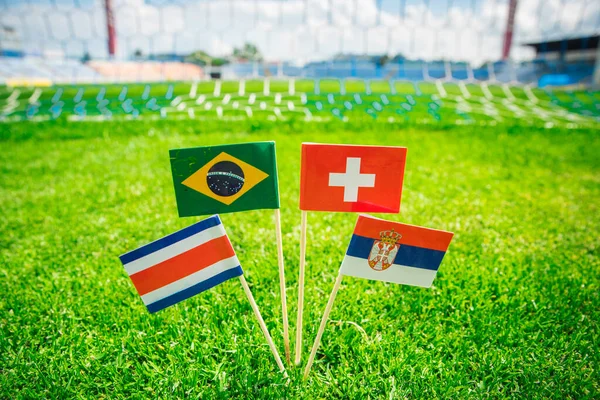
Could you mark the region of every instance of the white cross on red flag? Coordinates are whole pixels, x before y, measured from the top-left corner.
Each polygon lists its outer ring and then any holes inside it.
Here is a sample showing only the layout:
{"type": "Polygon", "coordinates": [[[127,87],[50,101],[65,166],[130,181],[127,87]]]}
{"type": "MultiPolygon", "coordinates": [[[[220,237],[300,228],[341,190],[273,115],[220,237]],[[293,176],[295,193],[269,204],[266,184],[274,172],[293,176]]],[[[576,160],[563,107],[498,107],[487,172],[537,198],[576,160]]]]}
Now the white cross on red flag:
{"type": "Polygon", "coordinates": [[[308,211],[363,212],[399,213],[400,205],[407,151],[406,147],[380,146],[369,146],[303,143],[302,149],[300,201],[300,209],[308,211]]]}

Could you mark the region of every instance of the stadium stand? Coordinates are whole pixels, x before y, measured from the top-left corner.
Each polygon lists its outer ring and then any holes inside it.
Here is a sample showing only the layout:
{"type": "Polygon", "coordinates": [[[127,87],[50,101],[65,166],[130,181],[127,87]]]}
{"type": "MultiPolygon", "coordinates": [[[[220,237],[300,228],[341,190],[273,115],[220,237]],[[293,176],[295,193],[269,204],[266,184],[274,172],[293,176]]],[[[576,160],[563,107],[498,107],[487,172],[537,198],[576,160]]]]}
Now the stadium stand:
{"type": "Polygon", "coordinates": [[[284,63],[234,63],[220,67],[202,67],[194,64],[181,62],[143,61],[92,61],[84,63],[74,59],[57,59],[37,57],[0,57],[0,83],[17,82],[26,86],[37,82],[68,83],[153,82],[190,80],[195,81],[208,78],[216,71],[221,79],[235,79],[265,77],[289,77],[324,78],[389,79],[413,81],[430,81],[434,80],[475,82],[484,81],[504,83],[533,84],[537,86],[558,85],[591,84],[594,67],[592,63],[584,61],[565,63],[555,60],[541,59],[520,63],[499,61],[474,68],[465,63],[460,63],[437,61],[431,62],[402,60],[388,63],[382,66],[368,61],[325,61],[309,63],[303,66],[284,63]]]}
{"type": "Polygon", "coordinates": [[[46,80],[50,80],[54,82],[71,82],[74,80],[81,82],[91,82],[98,81],[101,77],[96,71],[77,60],[40,58],[36,57],[0,57],[0,82],[8,82],[12,80],[29,81],[46,80]]]}
{"type": "Polygon", "coordinates": [[[128,62],[106,61],[93,61],[85,64],[77,60],[67,59],[53,59],[34,57],[0,57],[0,83],[9,83],[16,80],[22,83],[47,80],[55,83],[82,82],[121,82],[144,81],[148,82],[178,80],[197,80],[204,78],[204,72],[201,67],[191,64],[175,62],[128,62]]]}
{"type": "Polygon", "coordinates": [[[204,78],[204,72],[202,68],[194,64],[177,62],[154,62],[150,61],[138,62],[91,61],[87,65],[92,69],[98,73],[102,78],[114,82],[121,82],[142,81],[146,82],[180,80],[196,80],[204,78]]]}

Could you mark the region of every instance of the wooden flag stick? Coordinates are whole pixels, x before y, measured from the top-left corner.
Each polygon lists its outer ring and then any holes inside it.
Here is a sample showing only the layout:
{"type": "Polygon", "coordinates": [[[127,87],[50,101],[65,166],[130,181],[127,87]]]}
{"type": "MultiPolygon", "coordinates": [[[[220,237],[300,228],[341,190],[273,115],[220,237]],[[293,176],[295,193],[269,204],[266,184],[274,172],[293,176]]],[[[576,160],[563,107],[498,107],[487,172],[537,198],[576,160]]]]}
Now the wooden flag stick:
{"type": "Polygon", "coordinates": [[[245,278],[243,274],[239,276],[243,288],[254,312],[254,313],[258,320],[261,329],[273,354],[275,358],[276,362],[280,369],[280,371],[285,373],[285,368],[283,364],[279,354],[275,346],[255,301],[245,278]]]}
{"type": "Polygon", "coordinates": [[[298,292],[298,305],[296,329],[295,360],[295,365],[300,365],[301,361],[302,345],[302,335],[303,327],[302,320],[303,314],[304,292],[305,268],[306,242],[307,218],[307,212],[303,210],[301,212],[301,226],[300,249],[300,264],[299,269],[298,292]]]}
{"type": "Polygon", "coordinates": [[[283,323],[284,339],[285,355],[287,363],[290,364],[290,351],[289,328],[288,314],[287,310],[286,289],[284,262],[282,241],[280,209],[275,209],[276,240],[277,242],[278,260],[279,272],[280,288],[282,307],[283,323]]]}
{"type": "Polygon", "coordinates": [[[309,359],[304,372],[304,379],[307,378],[311,368],[325,328],[329,315],[335,299],[337,293],[341,284],[343,276],[340,270],[336,280],[321,321],[317,335],[310,354],[309,359]]]}

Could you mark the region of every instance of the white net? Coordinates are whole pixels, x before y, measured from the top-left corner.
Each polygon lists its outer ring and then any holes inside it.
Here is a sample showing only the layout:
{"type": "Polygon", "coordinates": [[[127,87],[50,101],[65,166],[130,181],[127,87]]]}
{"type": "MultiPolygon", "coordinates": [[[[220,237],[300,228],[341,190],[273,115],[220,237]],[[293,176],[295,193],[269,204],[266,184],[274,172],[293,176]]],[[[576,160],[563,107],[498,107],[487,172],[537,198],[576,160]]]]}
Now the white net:
{"type": "Polygon", "coordinates": [[[491,80],[510,82],[536,83],[543,74],[564,68],[565,59],[559,51],[549,51],[551,41],[558,41],[579,66],[573,81],[592,80],[595,52],[594,43],[600,31],[600,3],[596,0],[385,0],[118,0],[2,0],[0,4],[0,50],[4,56],[0,65],[0,80],[19,78],[47,78],[57,82],[186,80],[212,77],[285,76],[426,80],[430,79],[491,80]],[[511,63],[500,62],[508,32],[512,32],[511,63]],[[510,22],[511,3],[515,10],[514,23],[510,22]],[[525,44],[538,43],[538,48],[525,44]]]}
{"type": "Polygon", "coordinates": [[[594,0],[261,0],[0,0],[0,121],[44,121],[65,117],[73,121],[120,118],[160,118],[306,120],[319,121],[342,120],[466,124],[521,124],[570,127],[595,126],[600,119],[600,94],[587,88],[600,77],[597,66],[600,25],[600,1],[594,0]],[[567,86],[567,90],[550,90],[551,85],[567,86]]]}

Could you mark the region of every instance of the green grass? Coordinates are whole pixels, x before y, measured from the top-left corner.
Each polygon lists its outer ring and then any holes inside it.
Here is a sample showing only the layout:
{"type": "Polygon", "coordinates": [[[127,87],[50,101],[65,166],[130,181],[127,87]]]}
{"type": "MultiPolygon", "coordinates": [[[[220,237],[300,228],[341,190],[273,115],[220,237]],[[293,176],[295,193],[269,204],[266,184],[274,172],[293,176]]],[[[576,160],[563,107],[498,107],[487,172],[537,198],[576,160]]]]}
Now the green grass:
{"type": "MultiPolygon", "coordinates": [[[[395,124],[274,122],[256,119],[237,122],[156,121],[0,124],[0,233],[0,398],[322,398],[528,398],[583,399],[600,397],[599,321],[600,264],[599,257],[600,140],[597,131],[503,127],[459,127],[443,129],[395,124]],[[298,208],[300,142],[304,141],[402,145],[409,149],[401,214],[381,217],[456,232],[432,289],[424,289],[345,277],[308,382],[302,382],[300,368],[289,368],[289,382],[280,375],[238,281],[233,280],[155,315],[148,314],[118,260],[118,255],[199,220],[177,217],[168,157],[171,148],[269,139],[277,140],[289,309],[293,338],[295,327],[300,212],[298,208]]],[[[273,216],[270,210],[221,215],[263,315],[281,353],[283,346],[273,216]]],[[[308,353],[356,218],[353,214],[310,213],[305,308],[304,362],[308,353]]]]}
{"type": "Polygon", "coordinates": [[[234,80],[160,83],[156,84],[66,85],[35,89],[0,87],[0,123],[28,120],[37,122],[65,118],[74,120],[133,119],[184,119],[212,120],[267,119],[285,121],[292,119],[325,121],[340,120],[360,123],[374,120],[415,124],[452,125],[506,125],[581,128],[597,127],[600,117],[597,92],[580,90],[576,91],[531,89],[520,86],[507,86],[472,84],[445,83],[350,79],[344,80],[326,79],[318,80],[298,79],[293,82],[275,79],[269,81],[250,79],[242,83],[234,80]]]}

